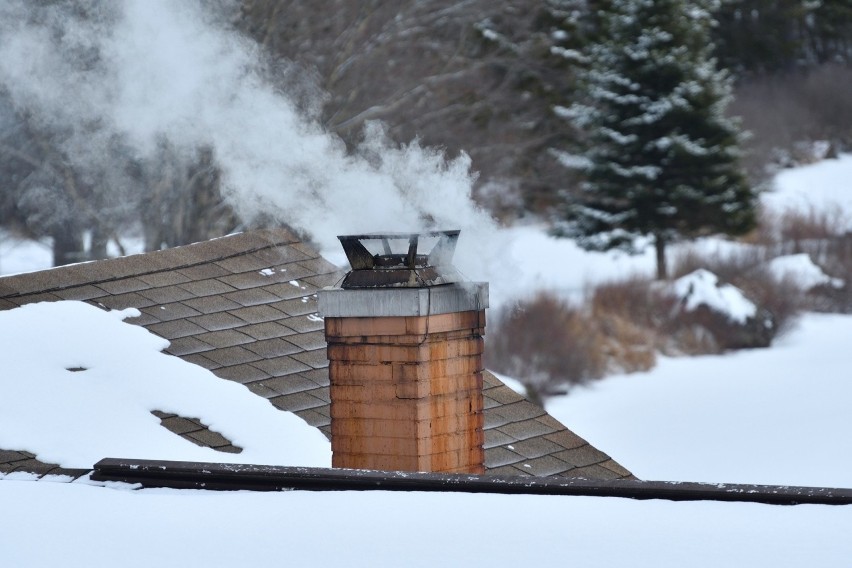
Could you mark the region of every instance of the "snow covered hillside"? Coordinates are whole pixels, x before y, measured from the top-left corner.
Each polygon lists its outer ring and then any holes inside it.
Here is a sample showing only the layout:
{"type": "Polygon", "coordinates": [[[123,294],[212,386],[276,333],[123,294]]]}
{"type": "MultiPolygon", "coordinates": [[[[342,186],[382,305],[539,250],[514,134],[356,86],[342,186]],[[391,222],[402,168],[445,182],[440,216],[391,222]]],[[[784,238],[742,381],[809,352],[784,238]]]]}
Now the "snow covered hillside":
{"type": "Polygon", "coordinates": [[[852,414],[847,410],[852,391],[849,368],[852,361],[848,346],[852,331],[852,316],[807,314],[792,333],[778,341],[772,348],[742,351],[722,356],[663,358],[651,372],[610,377],[549,401],[547,411],[585,438],[625,463],[642,479],[687,480],[713,482],[852,487],[852,414]]]}
{"type": "MultiPolygon", "coordinates": [[[[852,335],[852,316],[805,314],[792,332],[778,340],[770,349],[694,358],[663,358],[651,372],[611,377],[571,392],[570,396],[551,400],[547,410],[582,436],[627,463],[640,478],[651,479],[837,486],[851,487],[852,445],[848,436],[852,429],[852,418],[846,406],[852,395],[849,370],[852,361],[847,342],[852,335]]],[[[763,195],[765,206],[777,211],[810,207],[820,210],[839,208],[852,219],[852,155],[780,173],[773,192],[763,195]]],[[[814,265],[797,255],[775,263],[807,282],[814,282],[814,265]]]]}

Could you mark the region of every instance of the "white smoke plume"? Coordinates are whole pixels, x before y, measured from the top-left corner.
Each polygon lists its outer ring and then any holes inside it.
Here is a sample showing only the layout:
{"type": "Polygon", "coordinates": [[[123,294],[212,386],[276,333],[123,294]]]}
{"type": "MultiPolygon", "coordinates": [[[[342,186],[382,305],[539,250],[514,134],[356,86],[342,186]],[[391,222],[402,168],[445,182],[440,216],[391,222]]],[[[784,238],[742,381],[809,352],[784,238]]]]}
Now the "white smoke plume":
{"type": "Polygon", "coordinates": [[[380,231],[410,231],[428,228],[463,229],[455,264],[470,278],[486,280],[499,235],[492,220],[469,198],[474,178],[466,155],[447,161],[441,151],[422,147],[415,141],[401,147],[385,139],[381,125],[368,125],[363,145],[354,153],[347,153],[343,143],[274,86],[258,46],[229,27],[221,15],[210,10],[211,3],[198,0],[60,0],[34,10],[30,0],[3,0],[0,4],[0,88],[6,89],[15,106],[46,126],[58,127],[70,133],[65,151],[81,167],[102,168],[106,149],[119,138],[142,158],[153,156],[159,142],[166,139],[174,147],[190,150],[210,146],[222,171],[226,197],[246,220],[259,213],[269,214],[307,234],[325,250],[337,249],[336,235],[380,231]]]}

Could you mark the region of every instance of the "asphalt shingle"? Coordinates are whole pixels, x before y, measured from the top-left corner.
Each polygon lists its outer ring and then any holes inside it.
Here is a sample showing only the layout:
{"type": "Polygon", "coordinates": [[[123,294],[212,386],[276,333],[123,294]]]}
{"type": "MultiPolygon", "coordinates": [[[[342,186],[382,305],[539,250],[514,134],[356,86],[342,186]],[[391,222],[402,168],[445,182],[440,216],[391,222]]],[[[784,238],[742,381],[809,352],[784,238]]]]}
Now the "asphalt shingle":
{"type": "Polygon", "coordinates": [[[217,370],[217,376],[230,380],[244,384],[269,378],[269,374],[248,363],[222,368],[217,370]]]}
{"type": "Polygon", "coordinates": [[[240,327],[239,331],[259,340],[288,336],[293,335],[295,332],[291,329],[273,321],[268,321],[251,325],[240,327]]]}
{"type": "Polygon", "coordinates": [[[188,320],[182,319],[148,325],[149,331],[171,340],[187,336],[206,333],[207,330],[188,320]]]}
{"type": "Polygon", "coordinates": [[[246,348],[265,359],[286,355],[298,354],[302,349],[290,342],[280,338],[273,338],[264,340],[254,341],[247,345],[246,348]]]}
{"type": "Polygon", "coordinates": [[[98,302],[110,309],[120,310],[128,308],[134,308],[141,309],[156,305],[158,303],[136,292],[125,293],[105,296],[97,298],[98,302]]]}
{"type": "Polygon", "coordinates": [[[275,294],[262,288],[249,288],[228,293],[224,295],[224,298],[232,301],[242,306],[249,307],[255,306],[266,307],[270,304],[278,301],[282,298],[275,294]]]}
{"type": "MultiPolygon", "coordinates": [[[[215,313],[206,313],[201,315],[188,318],[189,321],[203,328],[208,331],[222,334],[227,332],[236,333],[232,329],[245,325],[245,321],[237,317],[228,312],[217,312],[215,313]]],[[[221,346],[238,344],[236,342],[226,343],[221,346]]],[[[242,342],[246,342],[251,340],[247,335],[242,342]]]]}
{"type": "Polygon", "coordinates": [[[519,462],[523,460],[523,456],[509,449],[508,446],[500,446],[492,448],[486,452],[486,468],[490,470],[490,469],[519,462]]]}
{"type": "Polygon", "coordinates": [[[518,464],[514,464],[515,467],[522,467],[528,474],[538,476],[550,476],[562,474],[570,470],[566,463],[551,455],[546,455],[533,459],[528,459],[523,461],[518,464]]]}
{"type": "Polygon", "coordinates": [[[155,305],[143,308],[139,311],[156,321],[168,321],[202,315],[202,313],[187,306],[179,302],[162,305],[155,305]]]}
{"type": "Polygon", "coordinates": [[[166,351],[173,355],[185,358],[185,356],[212,350],[214,347],[192,336],[180,337],[170,340],[170,344],[166,351]]]}
{"type": "Polygon", "coordinates": [[[607,461],[609,458],[591,445],[586,444],[577,448],[555,452],[553,455],[575,467],[584,467],[601,463],[607,461]]]}
{"type": "Polygon", "coordinates": [[[299,373],[292,373],[282,376],[270,377],[259,381],[263,386],[272,390],[278,395],[286,395],[298,392],[310,391],[318,387],[314,382],[299,373]]]}
{"type": "Polygon", "coordinates": [[[144,274],[138,277],[149,286],[153,288],[178,285],[191,281],[191,278],[174,270],[167,271],[150,274],[144,274]]]}
{"type": "Polygon", "coordinates": [[[253,338],[236,330],[230,329],[223,329],[223,330],[207,332],[193,336],[196,339],[212,346],[216,349],[222,349],[249,343],[253,342],[253,338]]]}
{"type": "Polygon", "coordinates": [[[229,367],[241,364],[254,362],[262,360],[262,357],[243,347],[239,346],[234,347],[218,348],[206,353],[205,356],[219,365],[219,367],[229,367]]]}
{"type": "MultiPolygon", "coordinates": [[[[267,304],[268,305],[260,305],[241,308],[230,311],[229,313],[240,319],[246,324],[263,324],[269,322],[281,322],[287,319],[287,315],[267,304]]],[[[285,334],[291,334],[294,332],[287,327],[288,331],[280,331],[269,337],[279,337],[285,334]]],[[[258,339],[264,339],[259,337],[258,339]]]]}
{"type": "Polygon", "coordinates": [[[106,292],[110,295],[116,295],[150,289],[150,286],[143,280],[139,278],[125,278],[121,279],[108,280],[103,282],[98,282],[97,286],[106,292]]]}
{"type": "Polygon", "coordinates": [[[104,296],[105,291],[93,285],[85,285],[56,291],[55,295],[65,300],[72,300],[83,301],[104,296]]]}
{"type": "Polygon", "coordinates": [[[159,418],[163,427],[189,441],[197,445],[228,453],[241,453],[242,448],[236,446],[219,432],[212,430],[198,418],[184,417],[156,410],[151,413],[159,418]]]}
{"type": "Polygon", "coordinates": [[[485,429],[484,433],[485,437],[484,445],[486,452],[491,448],[499,446],[505,446],[516,441],[511,437],[503,433],[496,429],[492,428],[490,429],[485,429]]]}
{"type": "Polygon", "coordinates": [[[323,319],[316,314],[309,314],[305,316],[297,316],[286,319],[283,323],[288,327],[298,333],[306,333],[324,330],[324,326],[323,319]]]}
{"type": "Polygon", "coordinates": [[[210,278],[202,280],[191,280],[179,285],[179,287],[189,292],[195,297],[200,298],[214,296],[221,296],[235,291],[236,289],[214,278],[210,278]]]}
{"type": "Polygon", "coordinates": [[[548,440],[540,436],[535,437],[530,438],[512,443],[513,450],[528,459],[533,459],[548,455],[552,455],[558,458],[560,453],[564,449],[554,442],[548,440]]]}
{"type": "Polygon", "coordinates": [[[278,377],[309,370],[310,367],[289,356],[282,356],[271,359],[267,359],[258,361],[255,366],[270,374],[271,376],[278,377]]]}
{"type": "Polygon", "coordinates": [[[182,303],[204,314],[212,314],[240,308],[241,305],[220,295],[212,295],[214,296],[193,297],[189,299],[185,299],[182,303]]]}

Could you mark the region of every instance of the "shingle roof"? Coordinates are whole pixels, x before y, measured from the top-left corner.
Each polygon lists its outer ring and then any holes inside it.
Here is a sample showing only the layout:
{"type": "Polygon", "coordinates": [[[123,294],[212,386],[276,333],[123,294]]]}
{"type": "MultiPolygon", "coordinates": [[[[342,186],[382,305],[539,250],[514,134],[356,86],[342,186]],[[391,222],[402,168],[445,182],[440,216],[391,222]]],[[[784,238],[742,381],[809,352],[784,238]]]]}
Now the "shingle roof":
{"type": "MultiPolygon", "coordinates": [[[[239,382],[283,411],[292,412],[330,436],[328,375],[322,319],[317,315],[316,290],[340,282],[341,272],[286,229],[249,232],[173,249],[0,278],[0,310],[40,301],[81,300],[111,309],[138,308],[142,315],[127,319],[170,341],[169,353],[206,368],[221,378],[239,382]]],[[[601,479],[632,477],[631,473],[487,372],[484,389],[486,466],[489,473],[519,475],[555,475],[601,479]]],[[[155,412],[165,427],[197,444],[229,452],[239,451],[230,441],[194,419],[155,412]]],[[[25,448],[0,448],[0,473],[25,470],[40,474],[60,471],[55,465],[39,463],[25,448]]]]}

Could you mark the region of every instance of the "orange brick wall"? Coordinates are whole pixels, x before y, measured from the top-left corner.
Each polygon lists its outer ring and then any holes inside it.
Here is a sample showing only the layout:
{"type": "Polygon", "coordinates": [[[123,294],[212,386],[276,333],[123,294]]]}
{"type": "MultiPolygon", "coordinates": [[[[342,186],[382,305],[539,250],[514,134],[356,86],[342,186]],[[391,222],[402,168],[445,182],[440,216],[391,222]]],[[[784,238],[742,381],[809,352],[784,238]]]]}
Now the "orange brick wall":
{"type": "Polygon", "coordinates": [[[484,473],[482,377],[483,332],[485,323],[485,311],[469,311],[431,316],[355,318],[325,317],[325,326],[329,360],[333,467],[407,471],[484,473]]]}

